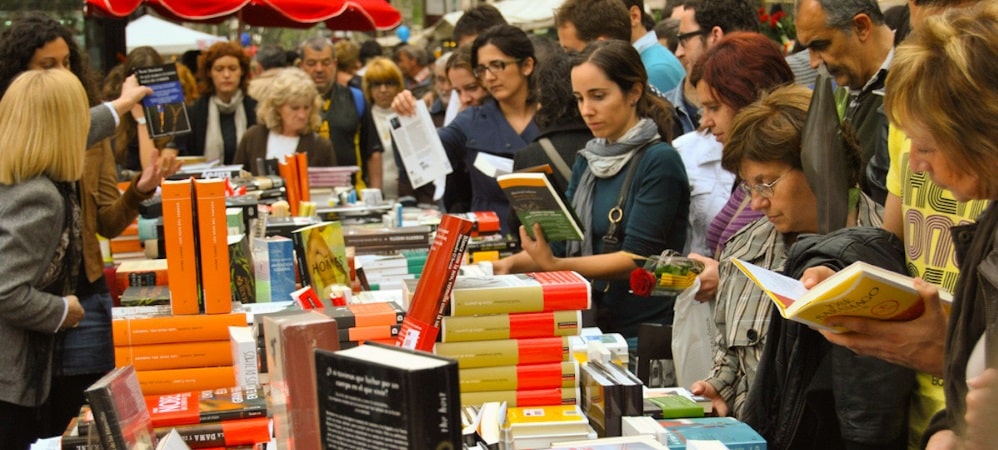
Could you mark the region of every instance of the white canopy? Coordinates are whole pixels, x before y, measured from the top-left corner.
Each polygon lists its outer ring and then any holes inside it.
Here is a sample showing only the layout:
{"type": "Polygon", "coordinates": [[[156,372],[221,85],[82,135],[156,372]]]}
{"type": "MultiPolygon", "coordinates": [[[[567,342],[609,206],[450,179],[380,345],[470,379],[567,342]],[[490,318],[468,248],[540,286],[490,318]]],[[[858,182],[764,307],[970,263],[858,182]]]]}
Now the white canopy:
{"type": "MultiPolygon", "coordinates": [[[[503,15],[509,24],[516,26],[527,31],[540,28],[554,27],[554,10],[560,7],[564,0],[503,0],[492,3],[503,15]]],[[[453,26],[464,12],[456,11],[444,15],[443,20],[453,26]]]]}
{"type": "Polygon", "coordinates": [[[204,49],[219,41],[226,41],[226,38],[213,35],[186,28],[150,15],[145,15],[128,24],[126,28],[126,47],[129,52],[139,46],[150,46],[157,50],[161,55],[177,55],[189,50],[204,49]]]}

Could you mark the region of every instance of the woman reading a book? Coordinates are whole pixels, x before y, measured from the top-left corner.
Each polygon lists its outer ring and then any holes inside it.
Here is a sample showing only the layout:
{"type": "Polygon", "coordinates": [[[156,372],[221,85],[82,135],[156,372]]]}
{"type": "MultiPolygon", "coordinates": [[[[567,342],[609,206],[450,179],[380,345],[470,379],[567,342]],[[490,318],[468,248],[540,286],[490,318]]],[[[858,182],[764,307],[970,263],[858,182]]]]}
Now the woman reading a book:
{"type": "Polygon", "coordinates": [[[232,160],[232,164],[240,164],[247,168],[255,175],[266,175],[257,164],[258,159],[277,159],[282,161],[285,156],[303,152],[308,155],[308,165],[314,167],[327,167],[336,165],[336,158],[331,142],[315,133],[321,122],[321,104],[317,89],[305,72],[297,68],[286,68],[267,81],[267,86],[258,91],[263,95],[256,114],[262,122],[251,127],[243,137],[232,160]]]}
{"type": "MultiPolygon", "coordinates": [[[[112,341],[111,318],[112,301],[104,274],[104,262],[97,234],[113,239],[138,217],[140,203],[153,195],[162,179],[176,171],[179,166],[171,155],[154,155],[153,160],[158,162],[143,169],[123,192],[119,191],[117,171],[109,131],[105,136],[95,135],[92,126],[90,136],[81,179],[77,185],[81,206],[82,259],[77,260],[73,273],[80,274],[75,292],[86,313],[85,319],[76,326],[57,334],[52,389],[48,404],[50,419],[46,435],[60,435],[72,417],[76,416],[84,400],[83,390],[114,367],[114,349],[112,341]]],[[[94,111],[105,106],[100,104],[98,92],[87,63],[86,53],[77,46],[73,32],[52,18],[39,14],[30,14],[13,21],[0,38],[0,97],[19,70],[63,70],[75,75],[87,92],[91,107],[87,117],[99,117],[94,111]]],[[[122,97],[133,96],[138,88],[132,76],[123,83],[122,97]]],[[[142,114],[142,105],[132,101],[131,114],[142,114]]],[[[72,117],[71,122],[76,123],[82,117],[72,117]]]]}
{"type": "Polygon", "coordinates": [[[671,324],[674,297],[640,297],[629,292],[629,273],[640,266],[633,255],[658,255],[665,249],[681,251],[685,242],[689,187],[679,154],[667,143],[672,129],[671,107],[650,93],[646,73],[636,50],[626,41],[609,40],[593,42],[573,60],[571,74],[572,90],[582,117],[595,137],[579,153],[573,166],[567,196],[582,222],[584,241],[548,243],[539,224],[533,230],[534,240],[521,225],[520,234],[523,251],[494,263],[495,273],[573,270],[592,280],[594,290],[602,295],[593,302],[598,315],[597,324],[606,332],[623,334],[634,347],[639,323],[671,324]],[[626,195],[616,233],[611,231],[610,210],[616,207],[622,190],[626,195]],[[614,237],[620,244],[611,244],[614,237]]]}
{"type": "MultiPolygon", "coordinates": [[[[717,414],[741,417],[746,397],[755,377],[770,322],[772,303],[765,293],[737,269],[730,259],[737,258],[774,271],[782,271],[790,247],[800,233],[817,233],[817,201],[807,181],[801,161],[801,130],[807,115],[811,94],[810,90],[794,85],[779,88],[735,114],[721,164],[742,180],[738,187],[749,196],[751,209],[764,213],[764,217],[746,226],[732,236],[716,263],[718,280],[714,320],[717,326],[717,335],[712,369],[703,380],[695,382],[691,388],[692,393],[712,398],[717,414]]],[[[850,226],[880,226],[880,211],[869,198],[856,191],[851,207],[850,226]]],[[[854,171],[848,185],[854,185],[858,179],[858,149],[852,141],[845,146],[854,171]]]]}
{"type": "MultiPolygon", "coordinates": [[[[471,55],[474,75],[493,97],[478,107],[470,107],[461,112],[450,124],[437,131],[450,160],[462,160],[469,171],[472,198],[470,211],[494,211],[501,220],[502,234],[509,235],[515,232],[508,222],[511,206],[494,178],[496,174],[483,172],[482,167],[495,166],[497,161],[510,162],[514,153],[529,144],[540,134],[533,119],[537,106],[533,88],[533,77],[536,61],[532,44],[524,30],[508,25],[496,25],[479,35],[473,43],[471,55]]],[[[403,91],[393,100],[392,107],[398,114],[409,115],[414,114],[416,98],[408,91],[403,91]]]]}
{"type": "Polygon", "coordinates": [[[77,326],[84,316],[84,310],[75,292],[82,248],[80,224],[80,206],[77,182],[81,177],[89,119],[87,94],[80,82],[71,72],[63,70],[29,70],[13,80],[0,101],[0,172],[0,254],[4,255],[3,273],[0,277],[0,338],[4,344],[0,356],[0,418],[0,440],[7,449],[27,449],[36,438],[46,435],[41,410],[48,397],[52,378],[55,336],[58,331],[77,326]]]}

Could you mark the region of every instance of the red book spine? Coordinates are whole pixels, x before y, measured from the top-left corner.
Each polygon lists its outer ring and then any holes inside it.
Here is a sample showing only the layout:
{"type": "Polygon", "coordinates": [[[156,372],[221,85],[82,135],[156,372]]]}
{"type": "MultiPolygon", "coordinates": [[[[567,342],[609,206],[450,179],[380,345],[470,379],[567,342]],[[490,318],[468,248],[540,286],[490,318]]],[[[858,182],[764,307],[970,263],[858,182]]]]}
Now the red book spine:
{"type": "Polygon", "coordinates": [[[560,337],[524,339],[517,341],[518,347],[518,364],[529,364],[548,363],[554,361],[566,361],[565,356],[569,351],[567,340],[560,337]]]}
{"type": "Polygon", "coordinates": [[[564,392],[572,389],[560,388],[552,388],[548,389],[528,390],[516,390],[516,407],[527,407],[566,404],[576,404],[578,399],[573,396],[566,396],[564,392]]]}
{"type": "Polygon", "coordinates": [[[509,314],[509,338],[522,338],[542,336],[554,336],[555,317],[553,312],[545,312],[541,313],[509,314]]]}
{"type": "Polygon", "coordinates": [[[564,387],[567,382],[566,380],[570,380],[574,383],[575,376],[574,372],[566,374],[563,368],[563,363],[547,363],[543,364],[536,364],[517,366],[516,370],[517,374],[517,390],[540,389],[560,386],[564,387]]]}
{"type": "Polygon", "coordinates": [[[448,309],[450,294],[466,249],[473,222],[451,215],[444,215],[438,227],[423,270],[416,287],[415,293],[395,345],[405,348],[431,352],[439,331],[442,318],[448,309]]]}
{"type": "Polygon", "coordinates": [[[543,294],[545,311],[572,310],[582,310],[589,309],[591,301],[590,284],[577,273],[566,271],[557,272],[539,272],[528,274],[541,284],[543,294]]]}

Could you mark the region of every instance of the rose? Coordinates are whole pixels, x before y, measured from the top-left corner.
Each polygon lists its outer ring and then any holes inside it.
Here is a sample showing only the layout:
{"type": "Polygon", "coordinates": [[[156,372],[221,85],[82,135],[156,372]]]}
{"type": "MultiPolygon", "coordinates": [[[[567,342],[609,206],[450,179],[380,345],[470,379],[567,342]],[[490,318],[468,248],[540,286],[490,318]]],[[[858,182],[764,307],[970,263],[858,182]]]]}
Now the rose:
{"type": "Polygon", "coordinates": [[[636,268],[631,272],[630,279],[630,287],[632,292],[637,296],[646,297],[650,295],[655,283],[655,276],[650,272],[643,268],[636,268]]]}

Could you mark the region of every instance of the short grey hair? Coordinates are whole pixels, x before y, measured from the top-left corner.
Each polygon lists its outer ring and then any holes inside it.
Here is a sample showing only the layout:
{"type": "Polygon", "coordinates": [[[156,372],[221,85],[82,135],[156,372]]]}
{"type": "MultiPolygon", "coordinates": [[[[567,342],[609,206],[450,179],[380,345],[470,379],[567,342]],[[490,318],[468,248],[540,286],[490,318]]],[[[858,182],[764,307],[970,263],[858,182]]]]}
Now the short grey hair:
{"type": "Polygon", "coordinates": [[[876,0],[797,0],[797,10],[802,1],[817,1],[826,14],[826,24],[828,27],[847,31],[851,29],[853,18],[859,14],[865,14],[869,16],[874,25],[880,25],[884,23],[884,17],[881,8],[876,0]]]}
{"type": "Polygon", "coordinates": [[[306,48],[316,51],[322,51],[328,47],[331,51],[334,59],[336,58],[335,53],[334,45],[328,38],[320,36],[314,36],[301,43],[298,48],[298,54],[300,58],[304,58],[304,52],[306,48]]]}
{"type": "Polygon", "coordinates": [[[410,58],[415,60],[420,67],[426,66],[428,63],[428,57],[427,53],[423,48],[413,45],[408,44],[403,46],[397,51],[397,55],[404,53],[410,58]]]}

